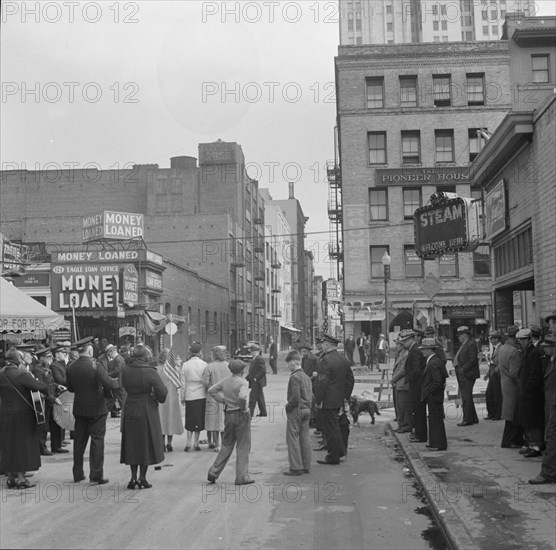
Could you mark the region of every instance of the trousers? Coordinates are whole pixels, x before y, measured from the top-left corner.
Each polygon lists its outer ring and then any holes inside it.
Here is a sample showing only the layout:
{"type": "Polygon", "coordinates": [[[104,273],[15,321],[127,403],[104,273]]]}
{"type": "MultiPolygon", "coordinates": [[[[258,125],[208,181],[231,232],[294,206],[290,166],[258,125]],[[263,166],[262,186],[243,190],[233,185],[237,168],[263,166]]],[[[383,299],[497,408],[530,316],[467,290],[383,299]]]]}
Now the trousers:
{"type": "Polygon", "coordinates": [[[249,409],[252,417],[254,415],[255,405],[258,405],[259,414],[263,416],[267,416],[267,413],[263,388],[256,382],[254,382],[251,389],[249,397],[249,409]]]}
{"type": "Polygon", "coordinates": [[[290,470],[310,470],[311,460],[311,448],[309,432],[309,423],[311,412],[308,408],[296,408],[287,412],[286,440],[288,451],[289,466],[290,470]]]}
{"type": "Polygon", "coordinates": [[[463,422],[466,423],[473,424],[478,423],[478,418],[473,400],[473,388],[475,383],[475,379],[471,379],[456,372],[462,402],[463,418],[463,422]]]}
{"type": "Polygon", "coordinates": [[[322,426],[326,441],[327,451],[328,451],[326,459],[331,462],[339,463],[340,457],[345,455],[345,447],[340,429],[338,417],[338,409],[320,409],[319,415],[322,419],[322,426]]]}
{"type": "Polygon", "coordinates": [[[74,479],[78,479],[84,476],[84,468],[83,466],[85,450],[90,437],[91,441],[89,458],[90,476],[90,480],[97,480],[103,478],[104,448],[107,414],[94,417],[89,417],[75,416],[75,423],[73,453],[73,473],[74,479]]]}

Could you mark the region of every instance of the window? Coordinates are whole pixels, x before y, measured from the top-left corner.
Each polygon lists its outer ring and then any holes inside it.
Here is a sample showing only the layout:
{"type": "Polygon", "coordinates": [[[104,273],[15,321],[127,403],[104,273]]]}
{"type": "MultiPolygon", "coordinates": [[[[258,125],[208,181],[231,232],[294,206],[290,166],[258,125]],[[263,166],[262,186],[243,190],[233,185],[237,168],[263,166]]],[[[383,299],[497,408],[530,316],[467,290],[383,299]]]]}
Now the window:
{"type": "MultiPolygon", "coordinates": [[[[355,30],[357,31],[361,31],[362,29],[362,21],[360,17],[359,16],[356,20],[356,26],[355,30]]],[[[358,15],[360,15],[359,13],[358,15]]]]}
{"type": "Polygon", "coordinates": [[[488,21],[488,11],[485,9],[483,9],[482,12],[482,21],[488,21]]]}
{"type": "Polygon", "coordinates": [[[433,21],[433,31],[438,31],[439,29],[439,22],[437,21],[433,21]]]}
{"type": "Polygon", "coordinates": [[[433,75],[433,80],[434,102],[435,106],[451,106],[451,75],[433,75]]]}
{"type": "Polygon", "coordinates": [[[439,36],[435,36],[434,38],[434,42],[440,42],[440,38],[439,36]]]}
{"type": "Polygon", "coordinates": [[[443,36],[442,39],[443,42],[448,42],[448,38],[450,37],[447,36],[443,36]]]}
{"type": "Polygon", "coordinates": [[[386,164],[386,132],[369,132],[368,135],[369,157],[369,164],[386,164]]]}
{"type": "Polygon", "coordinates": [[[440,7],[440,11],[441,15],[447,15],[447,6],[446,4],[442,4],[440,7]]]}
{"type": "Polygon", "coordinates": [[[487,245],[480,245],[473,253],[474,276],[479,277],[491,277],[490,247],[487,245]]]}
{"type": "Polygon", "coordinates": [[[384,78],[380,77],[380,78],[366,78],[367,96],[367,108],[383,108],[384,84],[384,78]]]}
{"type": "Polygon", "coordinates": [[[392,22],[388,22],[387,25],[387,31],[389,32],[393,32],[393,24],[392,22]]]}
{"type": "Polygon", "coordinates": [[[348,31],[353,31],[353,13],[348,13],[348,31]]]}
{"type": "Polygon", "coordinates": [[[544,83],[550,82],[549,67],[549,55],[533,55],[532,58],[532,64],[533,82],[544,83]]]}
{"type": "Polygon", "coordinates": [[[441,22],[442,30],[447,30],[448,28],[448,24],[447,20],[444,20],[441,22]]]}
{"type": "Polygon", "coordinates": [[[492,34],[494,35],[498,35],[499,33],[499,29],[498,25],[494,25],[490,28],[492,29],[492,34]]]}
{"type": "Polygon", "coordinates": [[[386,13],[388,14],[392,14],[392,5],[387,5],[386,8],[386,13]]]}
{"type": "Polygon", "coordinates": [[[404,76],[400,78],[400,103],[402,107],[417,107],[417,76],[404,76]]]}
{"type": "Polygon", "coordinates": [[[436,3],[432,5],[432,13],[433,15],[437,15],[438,13],[438,4],[436,3]]]}
{"type": "Polygon", "coordinates": [[[481,237],[484,233],[484,205],[483,200],[482,191],[479,187],[479,189],[471,189],[471,198],[478,202],[478,206],[479,228],[479,233],[481,237]]]}
{"type": "Polygon", "coordinates": [[[465,40],[468,41],[473,41],[473,32],[471,31],[466,31],[465,34],[465,40]]]}
{"type": "Polygon", "coordinates": [[[489,34],[489,28],[488,26],[484,26],[483,25],[482,30],[483,35],[488,36],[489,34]]]}
{"type": "Polygon", "coordinates": [[[416,254],[414,245],[404,245],[404,256],[405,278],[418,278],[423,277],[423,261],[416,254]]]}
{"type": "Polygon", "coordinates": [[[402,131],[401,135],[402,143],[402,163],[407,164],[411,164],[420,163],[420,131],[402,131]]]}
{"type": "MultiPolygon", "coordinates": [[[[484,142],[484,138],[479,132],[480,129],[476,128],[468,129],[469,145],[469,162],[473,161],[482,149],[484,142]]],[[[481,129],[486,131],[486,127],[481,129]]]]}
{"type": "Polygon", "coordinates": [[[454,134],[453,130],[435,130],[436,161],[437,163],[454,162],[454,134]]]}
{"type": "Polygon", "coordinates": [[[385,252],[389,252],[389,246],[371,246],[370,249],[371,276],[371,278],[384,278],[384,267],[382,263],[382,258],[385,252]]]}
{"type": "Polygon", "coordinates": [[[374,188],[369,190],[370,219],[370,221],[388,220],[388,192],[386,188],[374,188]]]}
{"type": "Polygon", "coordinates": [[[445,254],[439,258],[439,275],[442,277],[458,277],[458,269],[457,254],[445,254]]]}
{"type": "Polygon", "coordinates": [[[421,188],[407,188],[403,190],[403,197],[404,215],[404,219],[413,219],[414,214],[415,210],[421,207],[421,188]]]}

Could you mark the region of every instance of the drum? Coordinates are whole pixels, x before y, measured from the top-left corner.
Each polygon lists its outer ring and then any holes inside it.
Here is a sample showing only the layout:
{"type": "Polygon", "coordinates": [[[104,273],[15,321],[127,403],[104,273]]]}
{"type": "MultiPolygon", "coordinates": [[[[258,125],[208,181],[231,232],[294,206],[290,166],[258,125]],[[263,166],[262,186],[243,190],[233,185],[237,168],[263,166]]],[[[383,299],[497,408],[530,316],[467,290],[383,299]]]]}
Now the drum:
{"type": "Polygon", "coordinates": [[[75,429],[75,419],[73,415],[73,406],[75,394],[67,390],[62,392],[57,398],[62,402],[62,406],[56,403],[53,406],[52,414],[55,421],[61,428],[72,431],[75,429]]]}

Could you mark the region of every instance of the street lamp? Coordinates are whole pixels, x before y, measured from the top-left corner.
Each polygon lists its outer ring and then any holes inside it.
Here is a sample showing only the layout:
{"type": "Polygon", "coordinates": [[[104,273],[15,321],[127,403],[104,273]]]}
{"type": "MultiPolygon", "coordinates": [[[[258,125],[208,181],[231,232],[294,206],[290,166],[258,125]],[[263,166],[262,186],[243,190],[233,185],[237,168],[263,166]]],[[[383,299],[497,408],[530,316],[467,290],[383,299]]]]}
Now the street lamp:
{"type": "Polygon", "coordinates": [[[389,342],[389,330],[388,307],[388,281],[390,277],[390,271],[391,257],[386,250],[382,258],[382,262],[384,270],[384,282],[385,304],[385,334],[388,344],[389,342]]]}

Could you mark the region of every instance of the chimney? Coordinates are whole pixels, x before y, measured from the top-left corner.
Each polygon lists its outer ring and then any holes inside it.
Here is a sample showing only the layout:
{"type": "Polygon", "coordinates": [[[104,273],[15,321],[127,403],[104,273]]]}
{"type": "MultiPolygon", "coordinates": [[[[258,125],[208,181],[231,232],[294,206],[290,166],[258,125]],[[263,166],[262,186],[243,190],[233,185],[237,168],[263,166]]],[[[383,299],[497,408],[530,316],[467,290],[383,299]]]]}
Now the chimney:
{"type": "Polygon", "coordinates": [[[295,198],[294,191],[294,182],[289,182],[289,199],[293,199],[295,198]]]}

